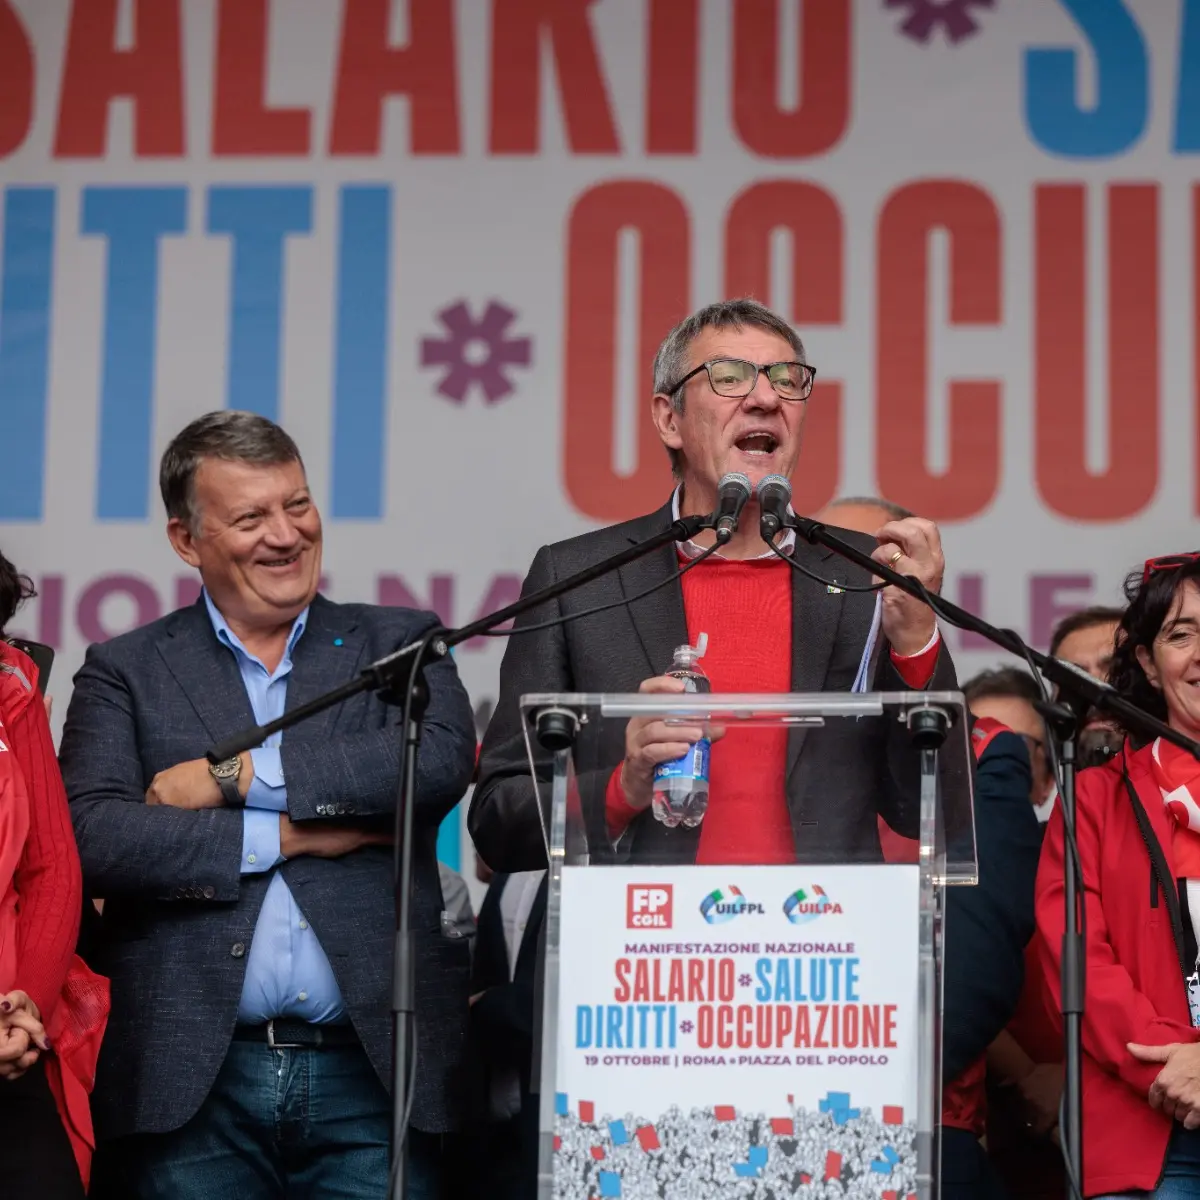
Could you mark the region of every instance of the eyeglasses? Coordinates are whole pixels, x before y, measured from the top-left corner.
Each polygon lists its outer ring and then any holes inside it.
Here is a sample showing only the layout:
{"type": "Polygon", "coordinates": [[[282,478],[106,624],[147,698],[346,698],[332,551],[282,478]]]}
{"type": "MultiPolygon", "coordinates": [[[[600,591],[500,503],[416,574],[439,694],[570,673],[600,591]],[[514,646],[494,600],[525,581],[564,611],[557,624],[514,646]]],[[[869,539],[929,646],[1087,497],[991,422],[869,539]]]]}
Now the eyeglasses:
{"type": "Polygon", "coordinates": [[[673,395],[691,379],[702,371],[707,372],[711,388],[718,395],[731,398],[744,398],[754,390],[760,372],[765,375],[776,394],[785,401],[795,402],[807,400],[812,390],[816,372],[815,368],[800,362],[780,362],[762,365],[735,359],[717,359],[703,363],[683,377],[673,386],[664,390],[666,395],[673,395]]]}
{"type": "Polygon", "coordinates": [[[1154,572],[1175,570],[1200,561],[1200,552],[1186,553],[1162,556],[1145,560],[1142,582],[1143,586],[1154,572]]]}

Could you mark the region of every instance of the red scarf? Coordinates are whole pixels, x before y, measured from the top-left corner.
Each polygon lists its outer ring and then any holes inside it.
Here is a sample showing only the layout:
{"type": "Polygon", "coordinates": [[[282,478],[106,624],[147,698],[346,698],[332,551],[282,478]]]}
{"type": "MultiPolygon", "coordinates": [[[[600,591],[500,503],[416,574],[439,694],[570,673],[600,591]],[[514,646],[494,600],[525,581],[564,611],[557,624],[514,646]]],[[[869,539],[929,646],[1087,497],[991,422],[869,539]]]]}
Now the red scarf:
{"type": "Polygon", "coordinates": [[[1173,820],[1172,851],[1175,867],[1181,877],[1200,880],[1200,762],[1184,750],[1159,738],[1153,743],[1150,761],[1153,778],[1161,793],[1166,810],[1173,820]]]}

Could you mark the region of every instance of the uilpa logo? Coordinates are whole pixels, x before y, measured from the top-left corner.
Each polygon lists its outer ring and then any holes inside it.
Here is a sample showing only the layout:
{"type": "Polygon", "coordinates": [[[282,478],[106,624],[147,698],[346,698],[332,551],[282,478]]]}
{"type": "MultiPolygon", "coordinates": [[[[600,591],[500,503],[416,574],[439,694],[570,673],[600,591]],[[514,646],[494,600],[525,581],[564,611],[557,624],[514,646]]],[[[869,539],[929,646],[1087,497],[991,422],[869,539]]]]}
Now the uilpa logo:
{"type": "Polygon", "coordinates": [[[819,885],[811,885],[809,889],[798,889],[786,898],[783,905],[784,914],[791,923],[798,925],[809,923],[826,914],[841,914],[843,910],[840,904],[832,901],[819,885]]]}
{"type": "Polygon", "coordinates": [[[700,913],[708,924],[718,924],[730,921],[739,915],[752,913],[765,914],[763,905],[747,901],[740,889],[732,885],[724,889],[717,889],[705,896],[700,905],[700,913]]]}

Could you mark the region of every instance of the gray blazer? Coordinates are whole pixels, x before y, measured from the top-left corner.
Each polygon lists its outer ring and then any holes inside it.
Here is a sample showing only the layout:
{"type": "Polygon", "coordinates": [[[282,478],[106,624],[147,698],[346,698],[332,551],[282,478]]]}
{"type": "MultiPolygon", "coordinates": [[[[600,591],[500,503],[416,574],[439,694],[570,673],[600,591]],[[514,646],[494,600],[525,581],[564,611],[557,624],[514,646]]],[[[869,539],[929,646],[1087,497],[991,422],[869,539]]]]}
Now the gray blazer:
{"type": "MultiPolygon", "coordinates": [[[[499,699],[482,744],[478,782],[470,807],[469,828],[479,853],[495,871],[514,872],[546,866],[546,854],[537,796],[531,779],[518,703],[522,694],[541,692],[633,692],[643,680],[669,669],[674,649],[688,641],[681,585],[677,580],[630,604],[620,603],[667,579],[679,566],[675,549],[668,546],[531,613],[517,625],[539,623],[615,601],[616,607],[560,626],[510,638],[502,664],[499,699]]],[[[918,760],[905,731],[896,722],[869,718],[831,721],[819,728],[795,728],[789,736],[786,788],[798,861],[882,861],[876,813],[900,834],[916,836],[919,816],[918,760]]],[[[867,642],[875,605],[874,593],[830,592],[825,585],[793,572],[791,687],[796,692],[851,690],[867,642]]],[[[540,549],[522,589],[528,594],[667,528],[671,520],[669,504],[655,513],[540,549]]],[[[577,767],[593,862],[610,852],[602,814],[604,785],[624,755],[624,723],[610,721],[596,744],[577,743],[577,767]]],[[[700,829],[667,828],[646,812],[636,818],[622,844],[622,856],[636,862],[692,862],[698,848],[700,829]]],[[[870,582],[868,573],[819,547],[799,542],[794,558],[822,579],[862,586],[870,582]]],[[[871,687],[884,691],[908,691],[880,636],[871,687]]],[[[943,643],[929,690],[957,690],[954,665],[943,643]]],[[[839,529],[839,535],[869,551],[876,544],[870,537],[839,529]]],[[[539,762],[539,776],[549,777],[549,760],[539,762]]]]}
{"type": "MultiPolygon", "coordinates": [[[[256,724],[235,657],[217,641],[202,599],[196,604],[90,650],[74,682],[61,749],[61,762],[87,887],[105,902],[96,969],[112,980],[112,1011],[100,1059],[93,1103],[99,1137],[174,1130],[195,1114],[214,1081],[232,1039],[247,957],[263,898],[273,873],[241,876],[242,813],[228,807],[190,811],[144,804],[145,791],[156,772],[202,756],[214,743],[256,724]]],[[[453,1128],[456,1104],[452,1096],[466,1035],[470,953],[465,939],[443,936],[441,893],[435,852],[438,824],[464,794],[472,771],[475,745],[472,710],[451,659],[426,668],[431,695],[419,759],[414,855],[418,1054],[412,1124],[432,1132],[453,1128]]],[[[379,1076],[387,1084],[390,1076],[390,985],[394,923],[391,849],[371,846],[336,860],[300,856],[278,867],[330,960],[353,1024],[379,1076]]],[[[280,748],[290,817],[297,821],[322,820],[329,804],[389,829],[396,800],[400,735],[397,712],[365,693],[288,730],[280,748]]],[[[351,679],[368,663],[416,639],[436,623],[432,614],[357,604],[335,604],[317,596],[294,654],[286,704],[292,709],[351,679]]]]}

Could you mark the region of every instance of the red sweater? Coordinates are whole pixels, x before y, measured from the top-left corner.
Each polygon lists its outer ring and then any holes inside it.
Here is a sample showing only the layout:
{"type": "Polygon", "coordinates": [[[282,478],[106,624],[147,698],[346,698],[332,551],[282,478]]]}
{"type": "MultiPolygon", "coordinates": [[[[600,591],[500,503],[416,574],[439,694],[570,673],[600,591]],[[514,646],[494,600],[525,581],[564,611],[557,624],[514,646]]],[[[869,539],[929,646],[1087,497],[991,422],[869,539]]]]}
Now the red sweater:
{"type": "MultiPolygon", "coordinates": [[[[18,933],[19,974],[17,986],[28,993],[38,1007],[44,1023],[48,1025],[74,955],[81,917],[82,895],[81,872],[65,792],[54,749],[49,723],[40,695],[22,696],[23,686],[10,676],[0,674],[0,707],[15,756],[23,774],[30,802],[30,827],[16,879],[20,899],[18,933]]],[[[0,641],[0,656],[19,667],[36,687],[37,672],[31,660],[0,641]]]]}
{"type": "MultiPolygon", "coordinates": [[[[792,634],[791,567],[773,556],[749,560],[711,559],[684,574],[681,581],[689,639],[694,646],[701,633],[708,634],[708,648],[702,665],[715,693],[785,693],[791,690],[792,634]]],[[[710,761],[710,802],[701,827],[697,863],[783,864],[796,862],[796,850],[783,782],[786,772],[787,730],[778,728],[747,728],[713,744],[710,761]]],[[[934,673],[939,642],[924,653],[907,659],[892,654],[898,670],[910,687],[923,688],[934,673]]],[[[611,832],[618,835],[639,812],[625,801],[616,769],[606,793],[606,811],[611,832]]]]}

